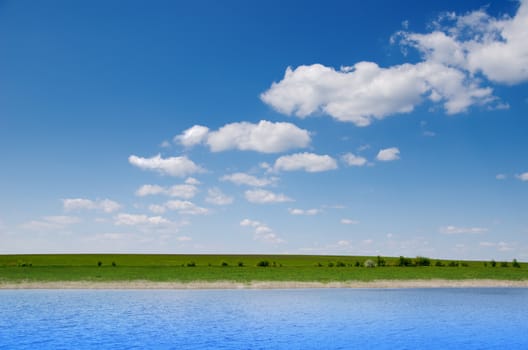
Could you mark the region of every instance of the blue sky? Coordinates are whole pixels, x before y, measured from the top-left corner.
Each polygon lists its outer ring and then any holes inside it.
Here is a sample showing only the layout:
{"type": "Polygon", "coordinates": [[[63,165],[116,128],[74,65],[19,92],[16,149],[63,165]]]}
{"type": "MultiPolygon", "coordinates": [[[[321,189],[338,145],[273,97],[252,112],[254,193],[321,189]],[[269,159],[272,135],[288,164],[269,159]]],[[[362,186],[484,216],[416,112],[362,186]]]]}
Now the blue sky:
{"type": "Polygon", "coordinates": [[[528,170],[527,155],[528,68],[528,1],[394,2],[302,1],[155,2],[61,1],[48,2],[2,1],[0,5],[0,145],[0,253],[111,252],[176,253],[260,253],[422,255],[445,258],[528,260],[528,170]]]}

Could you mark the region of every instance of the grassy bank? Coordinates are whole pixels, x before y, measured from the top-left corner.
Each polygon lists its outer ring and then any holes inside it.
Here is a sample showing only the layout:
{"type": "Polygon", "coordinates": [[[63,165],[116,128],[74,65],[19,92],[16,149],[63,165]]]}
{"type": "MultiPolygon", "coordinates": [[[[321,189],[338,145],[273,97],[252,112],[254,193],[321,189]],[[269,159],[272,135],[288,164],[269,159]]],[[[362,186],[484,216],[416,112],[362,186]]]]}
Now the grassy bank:
{"type": "Polygon", "coordinates": [[[517,266],[509,262],[475,261],[457,261],[428,259],[388,257],[267,255],[166,255],[76,254],[74,255],[0,255],[0,282],[35,281],[129,281],[133,280],[190,282],[191,281],[235,281],[239,282],[258,281],[316,281],[320,282],[343,281],[352,281],[438,279],[456,280],[469,279],[528,280],[528,264],[522,263],[517,266]],[[369,259],[375,267],[364,267],[369,259]]]}

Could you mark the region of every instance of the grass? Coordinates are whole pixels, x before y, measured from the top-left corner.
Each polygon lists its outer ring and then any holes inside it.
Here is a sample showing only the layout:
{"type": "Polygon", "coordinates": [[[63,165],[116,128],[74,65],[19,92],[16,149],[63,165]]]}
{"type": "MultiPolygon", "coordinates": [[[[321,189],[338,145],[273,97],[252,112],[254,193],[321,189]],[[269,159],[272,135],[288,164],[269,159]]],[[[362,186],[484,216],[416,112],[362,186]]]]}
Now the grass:
{"type": "MultiPolygon", "coordinates": [[[[397,266],[402,260],[398,257],[381,257],[387,266],[370,268],[364,267],[364,262],[369,259],[376,262],[381,260],[377,257],[353,256],[262,255],[177,255],[79,254],[71,255],[0,255],[0,282],[39,281],[126,281],[137,280],[160,281],[220,281],[225,280],[241,282],[258,281],[317,281],[321,282],[342,281],[370,281],[374,280],[445,279],[451,280],[472,279],[528,280],[528,263],[519,263],[520,269],[509,262],[507,267],[500,263],[493,267],[490,262],[478,261],[453,261],[431,259],[431,266],[397,266]],[[443,266],[436,266],[439,260],[443,266]]],[[[413,263],[424,260],[408,259],[413,263]]]]}

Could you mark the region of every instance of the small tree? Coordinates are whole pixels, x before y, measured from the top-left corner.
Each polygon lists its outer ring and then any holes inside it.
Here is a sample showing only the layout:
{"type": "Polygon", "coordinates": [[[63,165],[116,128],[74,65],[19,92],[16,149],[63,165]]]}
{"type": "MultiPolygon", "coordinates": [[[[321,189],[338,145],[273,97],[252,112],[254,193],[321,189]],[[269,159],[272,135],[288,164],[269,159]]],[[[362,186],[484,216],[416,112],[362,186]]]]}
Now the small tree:
{"type": "Polygon", "coordinates": [[[269,267],[270,265],[269,261],[265,260],[261,260],[263,261],[259,261],[257,264],[258,267],[269,267]]]}
{"type": "Polygon", "coordinates": [[[425,257],[418,256],[415,261],[416,266],[430,266],[431,264],[431,262],[429,258],[425,257]]]}
{"type": "Polygon", "coordinates": [[[376,265],[374,261],[370,259],[369,259],[364,262],[364,266],[368,268],[374,268],[376,265]]]}
{"type": "Polygon", "coordinates": [[[112,261],[112,267],[116,267],[117,265],[115,261],[112,261]]]}
{"type": "Polygon", "coordinates": [[[515,268],[520,268],[521,266],[516,259],[513,259],[512,266],[515,268]]]}
{"type": "Polygon", "coordinates": [[[495,260],[491,260],[490,265],[491,263],[491,267],[496,267],[497,264],[495,260]]]}
{"type": "Polygon", "coordinates": [[[102,266],[102,262],[100,261],[98,261],[97,264],[98,267],[101,267],[102,266]]]}
{"type": "Polygon", "coordinates": [[[385,261],[382,257],[378,255],[377,258],[377,266],[384,267],[382,266],[386,266],[386,262],[385,261]]]}
{"type": "Polygon", "coordinates": [[[244,267],[244,263],[241,261],[238,262],[238,267],[244,267]]]}

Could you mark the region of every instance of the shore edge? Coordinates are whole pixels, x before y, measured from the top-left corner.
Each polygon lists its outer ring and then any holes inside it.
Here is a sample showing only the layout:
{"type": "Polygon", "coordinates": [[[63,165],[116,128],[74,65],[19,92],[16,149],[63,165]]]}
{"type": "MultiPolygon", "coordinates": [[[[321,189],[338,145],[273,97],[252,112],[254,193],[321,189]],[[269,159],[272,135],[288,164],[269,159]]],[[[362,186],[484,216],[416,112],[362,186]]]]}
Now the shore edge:
{"type": "Polygon", "coordinates": [[[144,289],[202,290],[213,289],[297,289],[320,288],[345,288],[368,289],[394,289],[417,288],[471,288],[502,287],[517,288],[528,287],[528,280],[515,281],[507,280],[493,280],[489,279],[481,280],[472,279],[462,280],[452,280],[432,279],[430,280],[385,280],[363,281],[325,282],[274,281],[253,281],[249,282],[221,281],[210,282],[204,281],[182,282],[160,282],[140,280],[132,281],[112,281],[106,282],[84,281],[65,281],[43,282],[26,281],[16,282],[0,282],[0,289],[6,290],[31,289],[144,289]]]}

